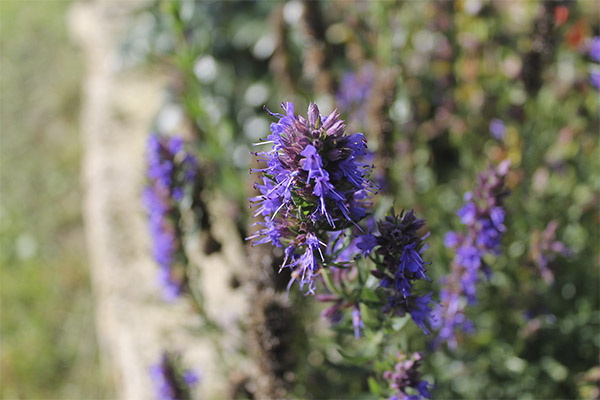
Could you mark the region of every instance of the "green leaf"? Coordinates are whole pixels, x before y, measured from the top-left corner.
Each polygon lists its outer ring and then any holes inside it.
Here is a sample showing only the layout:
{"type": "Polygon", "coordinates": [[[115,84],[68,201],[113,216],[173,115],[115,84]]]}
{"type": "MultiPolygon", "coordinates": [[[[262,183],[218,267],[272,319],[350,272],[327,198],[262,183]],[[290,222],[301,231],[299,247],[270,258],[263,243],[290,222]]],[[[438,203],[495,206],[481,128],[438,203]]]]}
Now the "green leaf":
{"type": "Polygon", "coordinates": [[[395,331],[400,331],[406,324],[409,321],[410,317],[408,314],[406,316],[393,318],[391,322],[392,329],[395,331]]]}
{"type": "Polygon", "coordinates": [[[381,395],[381,389],[379,384],[373,377],[369,377],[367,381],[368,382],[369,390],[372,394],[379,395],[381,395]]]}

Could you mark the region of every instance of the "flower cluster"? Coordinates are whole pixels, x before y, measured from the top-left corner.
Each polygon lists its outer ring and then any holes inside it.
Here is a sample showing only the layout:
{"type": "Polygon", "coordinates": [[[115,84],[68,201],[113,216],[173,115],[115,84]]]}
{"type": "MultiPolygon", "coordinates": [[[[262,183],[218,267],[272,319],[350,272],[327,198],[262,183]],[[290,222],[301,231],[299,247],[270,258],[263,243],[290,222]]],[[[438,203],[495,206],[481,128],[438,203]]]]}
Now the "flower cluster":
{"type": "Polygon", "coordinates": [[[367,117],[367,111],[368,101],[371,95],[375,77],[374,68],[371,66],[365,66],[358,72],[351,72],[345,73],[342,77],[338,91],[336,95],[336,102],[341,111],[350,115],[356,120],[361,121],[367,117]]]}
{"type": "Polygon", "coordinates": [[[155,387],[156,397],[159,400],[184,400],[191,399],[190,388],[197,384],[200,379],[196,373],[191,370],[186,370],[181,373],[177,365],[177,358],[167,353],[163,353],[160,362],[150,368],[150,374],[155,387]]]}
{"type": "Polygon", "coordinates": [[[571,253],[569,249],[561,242],[555,239],[558,226],[557,221],[551,221],[547,226],[543,232],[534,231],[532,235],[532,243],[530,251],[530,256],[534,263],[538,267],[543,278],[547,284],[552,284],[554,281],[554,275],[548,265],[555,259],[557,254],[561,254],[568,257],[571,253]]]}
{"type": "Polygon", "coordinates": [[[265,168],[252,170],[263,174],[262,182],[255,185],[261,194],[251,199],[257,208],[254,216],[262,216],[265,220],[257,223],[262,227],[250,239],[256,239],[253,244],[271,243],[275,246],[284,248],[285,257],[281,268],[287,267],[292,269],[292,282],[298,281],[302,290],[308,293],[315,293],[315,279],[319,274],[320,267],[324,264],[323,250],[326,246],[328,232],[344,229],[349,226],[356,226],[366,214],[366,200],[374,188],[368,177],[371,166],[364,164],[360,158],[366,154],[366,140],[362,134],[345,135],[345,124],[336,110],[327,116],[321,115],[317,106],[313,102],[309,105],[307,118],[294,114],[294,104],[289,103],[281,104],[287,115],[270,113],[279,120],[271,125],[271,134],[265,144],[272,144],[271,150],[255,153],[259,160],[267,163],[265,168]]]}
{"type": "Polygon", "coordinates": [[[467,332],[472,331],[472,324],[464,317],[465,298],[467,303],[472,304],[476,302],[476,286],[479,280],[479,271],[490,274],[483,257],[488,254],[498,255],[500,251],[501,238],[505,229],[504,223],[505,213],[503,206],[503,199],[509,194],[505,186],[505,180],[509,167],[509,163],[507,159],[494,168],[490,167],[488,171],[479,175],[476,189],[472,192],[467,192],[464,197],[466,203],[457,213],[462,224],[466,225],[466,233],[448,232],[444,239],[446,247],[454,249],[455,257],[452,263],[450,275],[443,279],[443,288],[440,294],[441,305],[435,311],[435,324],[439,331],[438,341],[446,340],[453,349],[456,345],[455,329],[460,328],[467,332]]]}
{"type": "Polygon", "coordinates": [[[421,379],[421,375],[419,371],[420,363],[423,357],[422,353],[414,353],[409,356],[400,351],[397,355],[397,361],[393,370],[384,372],[384,378],[389,382],[390,386],[395,392],[388,400],[418,400],[422,398],[430,398],[429,390],[432,385],[428,382],[421,379]],[[406,390],[410,388],[414,389],[414,394],[408,394],[406,390]]]}
{"type": "Polygon", "coordinates": [[[422,258],[422,251],[427,248],[424,242],[425,236],[421,237],[418,233],[425,224],[424,219],[418,218],[413,209],[400,215],[391,215],[377,223],[378,234],[371,233],[361,236],[357,246],[366,256],[374,251],[377,268],[370,272],[380,280],[380,286],[384,291],[387,297],[387,302],[383,310],[384,314],[391,312],[401,317],[408,312],[419,327],[427,334],[429,333],[426,323],[429,318],[431,310],[431,293],[421,296],[415,295],[412,291],[413,282],[419,279],[430,280],[426,274],[425,263],[422,258]]]}
{"type": "Polygon", "coordinates": [[[179,226],[180,214],[178,205],[182,200],[186,191],[191,190],[198,174],[198,165],[193,156],[184,151],[183,141],[177,137],[168,138],[151,135],[148,140],[147,147],[147,156],[149,184],[143,192],[143,200],[149,215],[149,222],[153,243],[153,254],[156,261],[160,265],[159,281],[163,289],[164,299],[171,300],[180,295],[185,285],[185,274],[175,267],[176,259],[186,257],[183,253],[180,238],[181,234],[179,226]]]}

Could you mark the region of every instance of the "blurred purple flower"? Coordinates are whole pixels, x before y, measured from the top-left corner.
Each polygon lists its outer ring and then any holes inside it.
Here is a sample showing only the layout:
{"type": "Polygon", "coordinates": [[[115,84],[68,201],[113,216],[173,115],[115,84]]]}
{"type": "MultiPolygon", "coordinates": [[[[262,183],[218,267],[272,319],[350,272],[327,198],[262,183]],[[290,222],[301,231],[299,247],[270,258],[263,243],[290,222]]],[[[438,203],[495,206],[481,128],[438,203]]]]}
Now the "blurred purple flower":
{"type": "Polygon", "coordinates": [[[176,137],[168,138],[150,134],[147,145],[147,158],[149,183],[143,193],[143,202],[148,214],[150,231],[153,243],[153,255],[160,268],[158,278],[159,282],[163,288],[163,297],[167,300],[173,300],[181,294],[185,285],[185,276],[174,272],[173,265],[177,256],[181,251],[178,223],[180,216],[178,208],[178,204],[183,198],[186,188],[194,184],[198,170],[198,166],[194,157],[184,151],[182,138],[176,137]]]}
{"type": "Polygon", "coordinates": [[[336,97],[337,104],[341,112],[345,113],[352,121],[363,121],[367,118],[368,104],[374,83],[375,74],[373,66],[364,66],[359,72],[348,72],[343,75],[340,84],[336,97]]]}
{"type": "Polygon", "coordinates": [[[591,41],[591,43],[589,49],[589,54],[591,59],[596,62],[600,62],[600,36],[595,36],[591,41]]]}
{"type": "Polygon", "coordinates": [[[421,379],[421,375],[419,371],[420,363],[423,357],[422,353],[414,353],[408,356],[401,351],[399,351],[396,356],[397,361],[392,370],[384,372],[383,377],[389,384],[394,393],[389,399],[399,399],[404,400],[413,399],[418,400],[423,398],[430,399],[429,389],[432,387],[430,383],[421,379]],[[412,389],[413,394],[406,393],[412,389]]]}
{"type": "Polygon", "coordinates": [[[506,129],[505,125],[503,121],[497,118],[495,118],[490,121],[489,128],[491,135],[498,140],[502,140],[506,131],[506,129]]]}
{"type": "Polygon", "coordinates": [[[159,400],[186,400],[191,398],[190,387],[197,385],[201,378],[191,370],[186,370],[181,375],[176,365],[177,358],[167,353],[163,353],[160,362],[150,368],[150,373],[155,389],[156,398],[159,400]]]}
{"type": "Polygon", "coordinates": [[[460,238],[455,232],[451,231],[450,231],[445,234],[444,239],[444,243],[445,247],[449,248],[456,247],[456,246],[459,242],[460,238]]]}
{"type": "Polygon", "coordinates": [[[596,89],[600,89],[600,71],[594,71],[589,74],[589,80],[592,86],[594,86],[596,89]]]}
{"type": "Polygon", "coordinates": [[[497,168],[491,168],[484,173],[479,175],[476,187],[473,192],[466,192],[465,197],[466,204],[457,213],[461,221],[466,227],[466,232],[459,234],[451,231],[446,234],[445,243],[446,247],[455,249],[455,257],[452,263],[450,275],[443,279],[443,287],[440,293],[440,305],[434,308],[433,326],[439,333],[434,345],[446,341],[451,349],[456,347],[456,332],[459,328],[468,333],[472,331],[472,323],[465,318],[464,311],[466,304],[474,304],[476,300],[476,286],[479,282],[480,271],[490,273],[483,260],[484,254],[499,255],[502,235],[506,229],[504,225],[505,213],[503,206],[503,199],[509,194],[505,186],[505,179],[509,166],[507,159],[499,164],[497,168]]]}
{"type": "Polygon", "coordinates": [[[194,386],[200,382],[200,376],[194,371],[190,370],[186,370],[183,374],[183,380],[186,384],[190,386],[194,386]]]}
{"type": "Polygon", "coordinates": [[[529,255],[537,267],[538,267],[543,278],[550,286],[554,281],[554,275],[549,266],[556,258],[558,254],[567,257],[571,256],[571,252],[564,244],[556,239],[556,231],[558,227],[557,221],[553,220],[547,226],[543,232],[534,231],[532,235],[532,242],[529,255]]]}
{"type": "Polygon", "coordinates": [[[352,322],[353,324],[355,337],[358,338],[362,335],[362,331],[364,328],[364,324],[361,317],[361,313],[358,304],[355,304],[355,305],[352,312],[352,322]]]}

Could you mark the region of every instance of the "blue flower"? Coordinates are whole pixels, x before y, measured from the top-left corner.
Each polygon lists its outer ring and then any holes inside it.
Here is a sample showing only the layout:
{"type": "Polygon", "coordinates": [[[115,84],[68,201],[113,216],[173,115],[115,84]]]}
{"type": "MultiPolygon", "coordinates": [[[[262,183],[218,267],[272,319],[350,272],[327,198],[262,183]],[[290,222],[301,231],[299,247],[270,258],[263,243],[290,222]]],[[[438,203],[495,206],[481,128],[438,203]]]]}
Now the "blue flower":
{"type": "Polygon", "coordinates": [[[315,292],[315,279],[324,260],[321,254],[321,244],[329,232],[342,230],[350,226],[358,227],[358,222],[366,216],[366,203],[369,193],[376,189],[368,178],[371,167],[361,162],[360,158],[366,154],[366,142],[362,134],[344,135],[345,124],[336,110],[327,116],[321,115],[317,106],[313,102],[308,106],[307,118],[295,114],[293,103],[281,103],[286,115],[269,112],[279,120],[271,124],[271,133],[263,144],[271,144],[271,149],[254,154],[267,166],[252,171],[263,174],[262,184],[254,184],[261,194],[250,199],[257,208],[255,215],[263,217],[264,221],[256,223],[261,227],[250,239],[255,239],[253,245],[270,242],[274,245],[284,247],[286,256],[283,267],[292,268],[292,281],[298,281],[302,289],[311,294],[315,292]]]}
{"type": "Polygon", "coordinates": [[[368,255],[373,249],[376,245],[377,241],[376,237],[372,234],[367,234],[359,236],[357,244],[358,249],[362,250],[363,254],[364,255],[368,255]]]}
{"type": "Polygon", "coordinates": [[[458,236],[455,232],[451,231],[450,231],[445,234],[444,239],[444,243],[445,247],[450,248],[456,247],[460,240],[458,236]]]}
{"type": "Polygon", "coordinates": [[[471,245],[466,244],[459,247],[456,252],[456,260],[458,264],[468,269],[475,270],[481,267],[481,254],[479,250],[475,247],[471,245]]]}
{"type": "Polygon", "coordinates": [[[402,270],[403,273],[405,269],[411,272],[421,276],[421,278],[426,280],[430,280],[425,274],[426,271],[424,267],[424,263],[419,252],[415,249],[416,243],[414,242],[405,246],[404,250],[400,258],[400,265],[399,270],[402,270]]]}
{"type": "Polygon", "coordinates": [[[504,231],[504,227],[503,224],[505,216],[505,212],[503,208],[495,206],[490,209],[490,218],[494,226],[500,231],[504,231]]]}
{"type": "Polygon", "coordinates": [[[593,61],[600,62],[600,36],[595,36],[592,40],[589,50],[589,52],[590,56],[593,61]]]}
{"type": "Polygon", "coordinates": [[[362,329],[364,329],[364,324],[362,320],[360,310],[358,304],[356,304],[353,309],[352,314],[352,318],[355,336],[356,338],[360,337],[362,333],[362,329]]]}
{"type": "Polygon", "coordinates": [[[458,210],[457,214],[459,217],[461,222],[465,225],[472,225],[475,221],[477,213],[477,207],[473,202],[469,202],[462,207],[462,208],[458,210]]]}
{"type": "Polygon", "coordinates": [[[496,253],[501,244],[502,232],[498,228],[491,220],[487,219],[481,219],[479,226],[479,234],[477,238],[477,243],[482,250],[491,253],[496,253]]]}
{"type": "Polygon", "coordinates": [[[495,118],[490,121],[489,128],[490,132],[494,138],[498,140],[502,140],[504,136],[506,129],[505,125],[503,121],[497,118],[495,118]]]}
{"type": "Polygon", "coordinates": [[[427,295],[421,296],[415,296],[413,300],[413,304],[409,308],[409,312],[412,318],[416,325],[420,327],[426,335],[430,334],[430,331],[425,322],[430,323],[432,316],[432,301],[431,297],[432,293],[428,293],[427,295]]]}

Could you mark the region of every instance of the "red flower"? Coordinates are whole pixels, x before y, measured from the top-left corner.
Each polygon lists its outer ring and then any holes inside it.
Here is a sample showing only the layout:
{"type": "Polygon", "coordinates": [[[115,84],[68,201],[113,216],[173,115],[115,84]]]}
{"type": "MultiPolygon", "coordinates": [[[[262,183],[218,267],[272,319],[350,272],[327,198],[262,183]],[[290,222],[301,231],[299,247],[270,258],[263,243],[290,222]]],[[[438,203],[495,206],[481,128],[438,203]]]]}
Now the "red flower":
{"type": "Polygon", "coordinates": [[[564,25],[567,21],[568,20],[569,12],[568,8],[564,6],[559,6],[555,8],[554,13],[554,22],[557,27],[564,25]]]}

